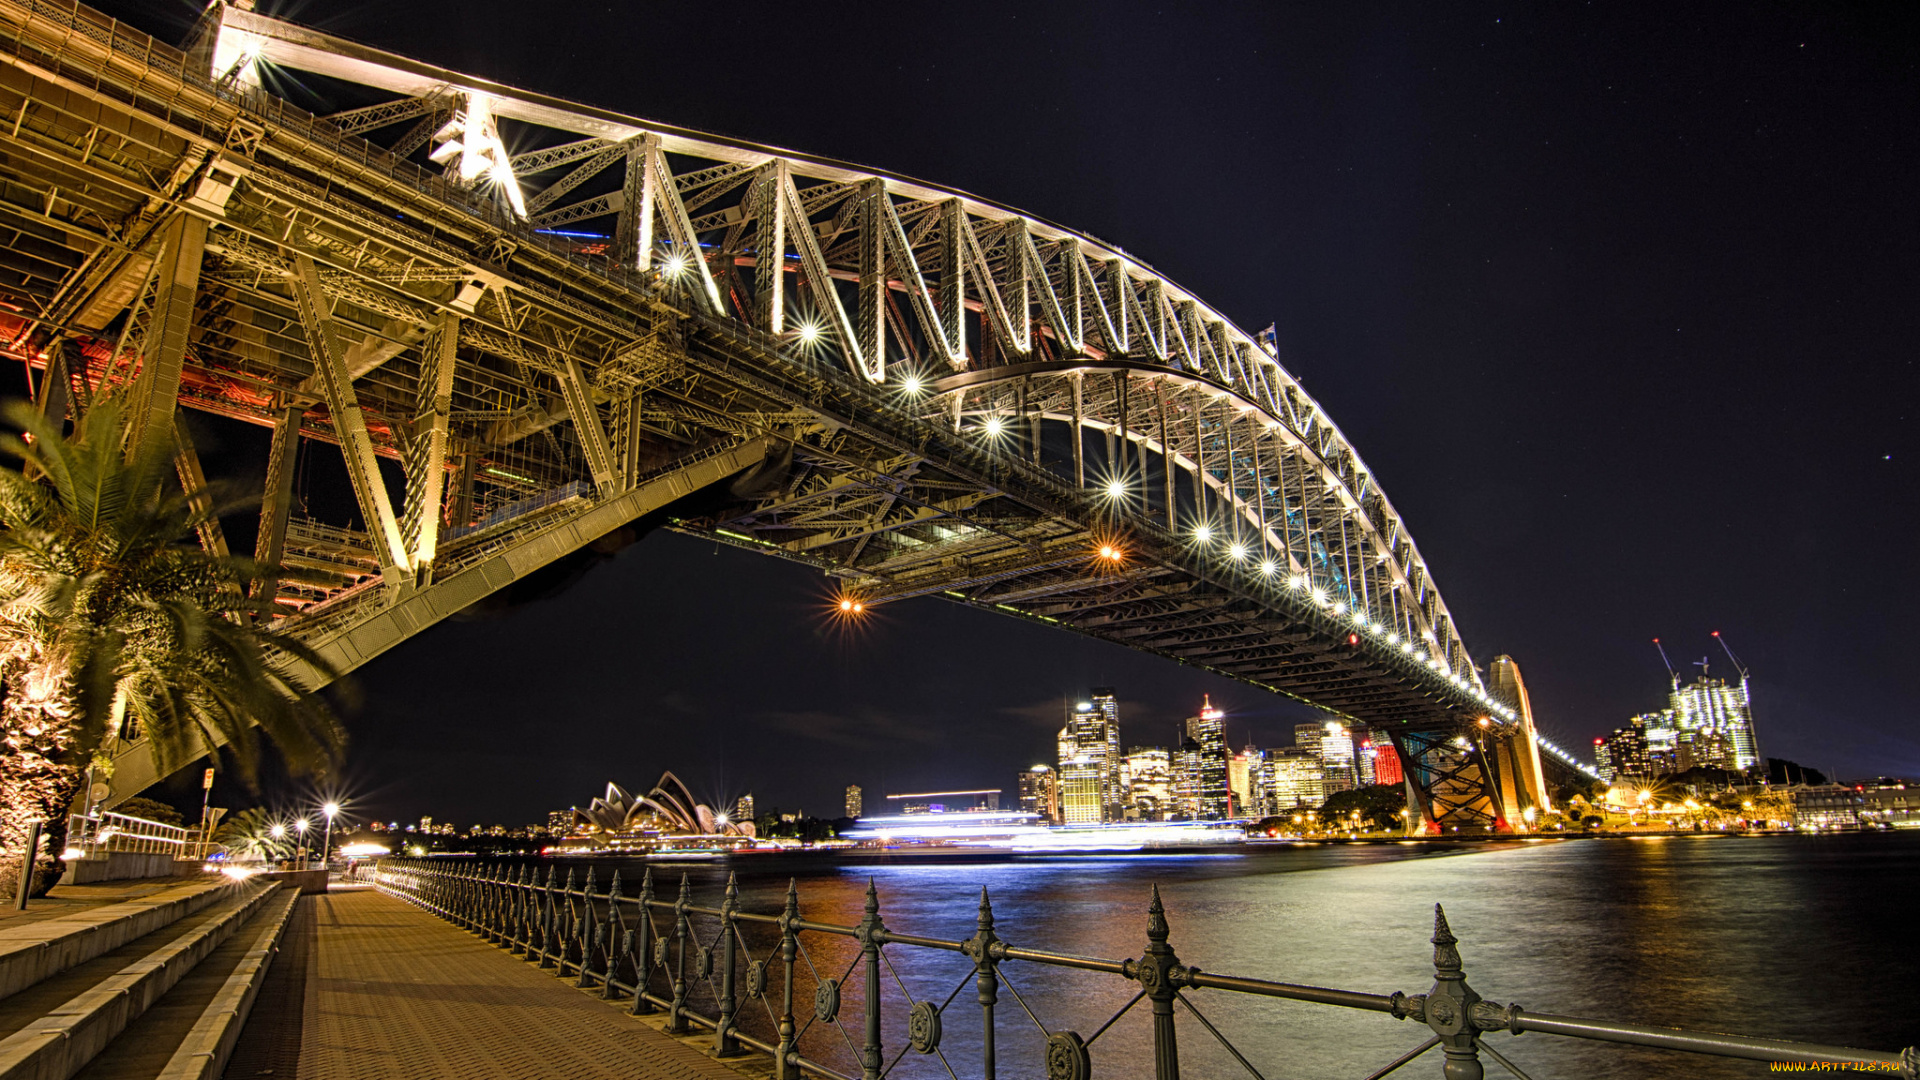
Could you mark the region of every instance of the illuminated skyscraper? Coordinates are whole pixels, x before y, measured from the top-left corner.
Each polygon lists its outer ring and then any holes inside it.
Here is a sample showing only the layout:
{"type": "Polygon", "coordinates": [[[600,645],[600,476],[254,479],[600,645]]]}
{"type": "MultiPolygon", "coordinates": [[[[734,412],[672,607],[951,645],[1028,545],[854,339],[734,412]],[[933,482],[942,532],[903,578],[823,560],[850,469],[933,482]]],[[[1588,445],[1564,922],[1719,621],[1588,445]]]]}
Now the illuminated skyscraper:
{"type": "Polygon", "coordinates": [[[737,822],[750,822],[755,820],[755,803],[753,794],[749,793],[739,797],[734,807],[733,820],[737,822]]]}
{"type": "Polygon", "coordinates": [[[864,808],[862,788],[858,785],[849,785],[845,790],[845,817],[856,819],[862,817],[864,808]]]}
{"type": "Polygon", "coordinates": [[[1202,813],[1201,788],[1201,746],[1193,738],[1185,738],[1171,754],[1172,798],[1169,819],[1191,820],[1199,818],[1202,813]]]}
{"type": "Polygon", "coordinates": [[[1208,695],[1198,715],[1188,718],[1184,724],[1187,740],[1197,745],[1194,783],[1195,817],[1223,820],[1229,814],[1229,790],[1227,772],[1227,755],[1223,728],[1224,712],[1212,707],[1208,695]]]}
{"type": "Polygon", "coordinates": [[[1019,806],[1022,812],[1037,814],[1043,823],[1058,823],[1060,819],[1059,774],[1044,764],[1037,764],[1019,774],[1018,787],[1019,806]]]}
{"type": "Polygon", "coordinates": [[[1398,752],[1390,737],[1384,733],[1376,731],[1372,736],[1374,755],[1373,759],[1374,783],[1380,785],[1397,785],[1404,782],[1404,774],[1398,752]]]}
{"type": "Polygon", "coordinates": [[[1324,725],[1320,740],[1319,753],[1324,775],[1324,789],[1327,795],[1355,789],[1356,781],[1354,762],[1354,739],[1341,722],[1329,720],[1324,725]]]}
{"type": "Polygon", "coordinates": [[[1094,687],[1090,693],[1090,702],[1105,722],[1105,774],[1102,781],[1102,802],[1104,819],[1108,821],[1124,820],[1127,799],[1120,773],[1122,753],[1116,689],[1109,687],[1094,687]]]}
{"type": "Polygon", "coordinates": [[[1317,808],[1325,799],[1324,774],[1317,750],[1310,751],[1297,747],[1269,750],[1268,763],[1271,779],[1269,785],[1272,814],[1286,814],[1300,808],[1317,808]]]}
{"type": "Polygon", "coordinates": [[[1249,747],[1228,759],[1228,786],[1233,798],[1231,817],[1258,817],[1264,815],[1264,792],[1262,786],[1262,773],[1265,763],[1266,751],[1249,747]]]}
{"type": "Polygon", "coordinates": [[[1123,759],[1123,774],[1131,816],[1150,821],[1166,820],[1173,803],[1172,757],[1164,747],[1135,747],[1127,751],[1123,759]]]}
{"type": "Polygon", "coordinates": [[[1669,700],[1675,728],[1681,737],[1692,734],[1686,741],[1689,759],[1681,768],[1698,766],[1743,770],[1759,764],[1751,717],[1751,705],[1748,681],[1743,675],[1739,685],[1731,685],[1724,679],[1708,677],[1703,664],[1703,674],[1692,683],[1682,686],[1676,681],[1669,700]]]}
{"type": "Polygon", "coordinates": [[[1104,800],[1107,771],[1107,720],[1090,702],[1081,702],[1069,707],[1067,722],[1058,735],[1059,798],[1062,822],[1069,825],[1094,824],[1107,820],[1104,800]]]}

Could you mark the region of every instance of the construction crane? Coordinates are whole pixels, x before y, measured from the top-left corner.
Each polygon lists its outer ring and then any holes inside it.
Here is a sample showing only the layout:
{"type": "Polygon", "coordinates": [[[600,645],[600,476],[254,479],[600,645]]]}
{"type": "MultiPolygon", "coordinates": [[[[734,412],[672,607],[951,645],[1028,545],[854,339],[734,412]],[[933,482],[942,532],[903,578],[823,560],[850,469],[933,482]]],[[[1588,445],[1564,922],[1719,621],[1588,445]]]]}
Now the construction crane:
{"type": "Polygon", "coordinates": [[[1665,651],[1660,639],[1656,638],[1653,641],[1669,674],[1673,686],[1677,689],[1679,684],[1678,673],[1673,667],[1669,658],[1665,651]]]}
{"type": "Polygon", "coordinates": [[[1736,656],[1723,636],[1720,631],[1714,631],[1711,636],[1720,644],[1744,682],[1749,678],[1749,670],[1736,656]]]}

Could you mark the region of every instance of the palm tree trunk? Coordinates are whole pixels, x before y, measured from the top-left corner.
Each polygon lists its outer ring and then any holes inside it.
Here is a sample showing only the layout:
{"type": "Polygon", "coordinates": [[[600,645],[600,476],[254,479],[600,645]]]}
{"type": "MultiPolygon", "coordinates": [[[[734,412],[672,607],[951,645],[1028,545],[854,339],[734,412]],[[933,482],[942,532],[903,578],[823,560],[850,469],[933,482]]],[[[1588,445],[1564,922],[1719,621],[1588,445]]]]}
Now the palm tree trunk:
{"type": "Polygon", "coordinates": [[[8,709],[0,742],[0,901],[10,901],[15,894],[25,859],[25,843],[31,822],[43,822],[42,840],[29,896],[42,897],[59,879],[65,867],[59,856],[65,851],[68,829],[68,813],[85,780],[85,769],[67,760],[60,721],[39,714],[30,718],[8,709]]]}

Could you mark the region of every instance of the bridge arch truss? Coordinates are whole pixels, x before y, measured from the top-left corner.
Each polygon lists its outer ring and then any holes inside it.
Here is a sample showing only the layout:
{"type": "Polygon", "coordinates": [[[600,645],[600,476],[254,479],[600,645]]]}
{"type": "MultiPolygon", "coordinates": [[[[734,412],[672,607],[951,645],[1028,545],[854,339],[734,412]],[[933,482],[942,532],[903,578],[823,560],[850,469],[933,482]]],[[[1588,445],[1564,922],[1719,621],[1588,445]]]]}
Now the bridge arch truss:
{"type": "MultiPolygon", "coordinates": [[[[817,567],[870,603],[934,594],[1090,634],[1224,673],[1393,732],[1427,815],[1475,827],[1503,820],[1498,743],[1521,728],[1513,704],[1490,695],[1405,523],[1336,425],[1262,344],[1186,289],[1114,246],[991,201],[893,174],[665,125],[515,89],[216,3],[179,52],[71,3],[0,0],[0,114],[16,117],[0,169],[0,221],[14,227],[0,286],[24,313],[5,328],[11,351],[41,370],[40,404],[79,413],[87,396],[124,383],[156,432],[184,405],[275,429],[256,553],[288,568],[265,588],[292,628],[349,669],[455,610],[641,517],[817,567]],[[289,511],[291,464],[305,444],[337,445],[349,466],[359,527],[306,521],[289,511]],[[272,93],[287,70],[391,97],[316,119],[272,93]]],[[[182,479],[200,468],[184,444],[182,479]]]]}

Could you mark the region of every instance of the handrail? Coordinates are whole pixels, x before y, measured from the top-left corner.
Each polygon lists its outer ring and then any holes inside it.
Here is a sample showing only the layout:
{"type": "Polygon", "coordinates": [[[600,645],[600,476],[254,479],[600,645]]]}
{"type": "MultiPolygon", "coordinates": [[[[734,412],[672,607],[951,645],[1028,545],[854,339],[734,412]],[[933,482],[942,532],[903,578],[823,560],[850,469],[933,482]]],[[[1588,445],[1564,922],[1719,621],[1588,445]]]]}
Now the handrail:
{"type": "Polygon", "coordinates": [[[1088,1046],[1144,999],[1150,1003],[1156,1080],[1180,1076],[1175,1002],[1256,1079],[1262,1074],[1197,1007],[1187,991],[1211,990],[1386,1014],[1425,1025],[1432,1036],[1372,1076],[1386,1076],[1437,1046],[1444,1051],[1446,1077],[1482,1077],[1481,1052],[1521,1080],[1527,1075],[1484,1039],[1497,1031],[1526,1032],[1739,1059],[1855,1066],[1920,1080],[1920,1050],[1881,1051],[1537,1013],[1483,999],[1467,985],[1455,939],[1438,904],[1432,941],[1435,982],[1428,992],[1379,994],[1209,973],[1181,963],[1169,943],[1169,924],[1156,887],[1147,910],[1147,943],[1140,957],[1118,960],[1015,947],[997,935],[990,900],[982,890],[976,934],[960,941],[893,932],[882,923],[877,888],[868,885],[864,918],[854,926],[801,919],[797,888],[790,884],[784,909],[778,915],[740,911],[737,880],[730,874],[720,906],[695,905],[685,875],[673,900],[657,896],[650,867],[636,895],[624,895],[617,871],[606,890],[596,890],[592,869],[577,886],[573,869],[561,883],[550,866],[543,882],[531,866],[450,866],[427,859],[383,859],[372,875],[378,889],[426,909],[609,999],[628,999],[635,1014],[666,1010],[668,1032],[685,1035],[694,1025],[712,1033],[715,1056],[729,1056],[748,1046],[771,1055],[778,1080],[810,1075],[852,1080],[880,1080],[901,1060],[883,1045],[886,971],[907,1008],[908,1050],[947,1057],[941,1050],[941,1017],[958,999],[960,986],[942,1002],[915,999],[884,953],[905,948],[960,953],[970,961],[983,1021],[979,1075],[996,1075],[995,1010],[1002,984],[1012,992],[1024,1014],[1039,1025],[1030,1001],[1003,981],[1003,965],[1021,963],[1111,975],[1139,985],[1136,994],[1091,1036],[1047,1029],[1043,1073],[1050,1080],[1088,1080],[1088,1046]],[[815,1025],[839,1028],[858,1073],[802,1055],[798,1038],[815,1025]],[[803,934],[852,939],[860,951],[839,980],[817,965],[803,934]],[[743,997],[764,1004],[778,1034],[772,1042],[739,1029],[743,997]],[[858,1024],[840,1017],[842,981],[863,979],[858,1024]],[[795,977],[813,981],[812,1015],[795,1016],[795,977]],[[756,955],[744,924],[777,930],[779,942],[756,955]],[[715,1008],[711,1015],[696,1010],[693,993],[703,983],[715,1008]]]}
{"type": "Polygon", "coordinates": [[[69,814],[68,845],[88,858],[97,853],[124,852],[185,856],[191,843],[194,830],[115,812],[96,811],[91,815],[69,814]]]}

